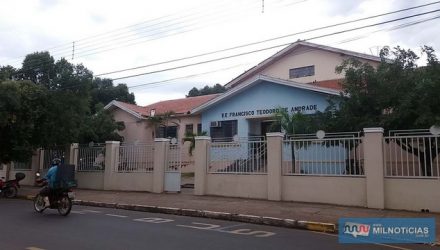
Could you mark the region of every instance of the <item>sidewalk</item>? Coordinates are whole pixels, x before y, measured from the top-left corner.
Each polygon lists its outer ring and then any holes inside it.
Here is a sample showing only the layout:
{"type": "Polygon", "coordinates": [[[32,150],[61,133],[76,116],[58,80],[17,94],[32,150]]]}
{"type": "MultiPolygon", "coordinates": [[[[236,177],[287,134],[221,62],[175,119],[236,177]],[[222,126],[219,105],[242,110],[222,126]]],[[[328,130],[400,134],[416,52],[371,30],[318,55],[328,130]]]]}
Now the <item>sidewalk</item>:
{"type": "MultiPolygon", "coordinates": [[[[280,202],[240,198],[231,198],[211,196],[196,196],[192,194],[193,189],[182,189],[182,193],[178,194],[173,193],[157,194],[142,192],[100,191],[95,190],[75,189],[76,200],[108,203],[127,204],[166,207],[184,209],[205,210],[219,212],[224,212],[234,214],[243,214],[276,218],[337,224],[338,219],[343,217],[436,217],[437,241],[440,241],[440,213],[426,213],[402,211],[390,210],[382,210],[321,204],[293,202],[280,202]]],[[[35,195],[39,190],[39,188],[28,186],[24,186],[19,191],[19,196],[35,195]]]]}

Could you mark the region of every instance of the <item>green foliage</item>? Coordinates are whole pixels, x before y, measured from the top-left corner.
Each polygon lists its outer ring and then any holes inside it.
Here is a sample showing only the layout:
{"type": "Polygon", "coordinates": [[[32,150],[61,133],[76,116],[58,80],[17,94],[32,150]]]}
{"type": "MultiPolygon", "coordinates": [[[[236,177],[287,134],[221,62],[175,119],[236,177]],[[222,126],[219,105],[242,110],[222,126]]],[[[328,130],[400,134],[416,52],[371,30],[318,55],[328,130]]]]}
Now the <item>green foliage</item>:
{"type": "Polygon", "coordinates": [[[353,59],[346,61],[336,69],[340,72],[345,72],[345,79],[343,83],[345,95],[334,100],[325,112],[319,115],[322,119],[324,127],[331,131],[359,131],[366,127],[383,127],[387,129],[397,129],[428,128],[434,124],[440,124],[440,100],[437,95],[440,91],[440,66],[432,48],[426,46],[422,49],[427,55],[427,65],[423,67],[418,67],[416,62],[418,58],[414,52],[397,47],[392,51],[388,48],[381,50],[382,62],[376,69],[370,65],[353,59]]]}
{"type": "Polygon", "coordinates": [[[316,132],[317,128],[316,124],[318,124],[316,116],[302,114],[302,113],[298,112],[291,114],[286,110],[281,107],[277,108],[278,112],[275,113],[273,117],[275,121],[271,127],[271,131],[277,130],[280,126],[287,135],[302,134],[312,133],[316,132]]]}
{"type": "Polygon", "coordinates": [[[202,133],[186,133],[184,138],[183,139],[184,142],[188,141],[190,142],[189,153],[192,157],[193,150],[195,149],[195,137],[198,136],[206,136],[207,134],[207,132],[205,131],[200,132],[202,133]]]}
{"type": "Polygon", "coordinates": [[[114,100],[120,101],[128,103],[135,104],[135,98],[134,94],[129,92],[126,84],[119,84],[115,87],[111,79],[103,78],[95,78],[92,83],[91,98],[91,103],[92,113],[96,112],[94,108],[97,104],[101,104],[105,105],[114,100]]]}
{"type": "Polygon", "coordinates": [[[6,163],[12,160],[25,161],[30,157],[35,146],[39,144],[37,135],[39,132],[40,123],[44,116],[45,110],[47,106],[45,100],[48,94],[46,90],[28,81],[21,81],[19,82],[11,81],[0,82],[0,163],[6,163]]]}
{"type": "Polygon", "coordinates": [[[126,128],[123,122],[116,123],[110,111],[104,109],[102,104],[96,104],[98,105],[94,108],[98,111],[93,115],[87,117],[82,125],[81,130],[81,136],[79,142],[82,143],[96,142],[115,141],[119,141],[123,138],[115,131],[120,131],[126,128]]]}
{"type": "Polygon", "coordinates": [[[192,97],[206,95],[213,94],[222,93],[226,91],[226,88],[223,86],[219,84],[217,84],[212,87],[211,87],[207,85],[204,87],[200,89],[198,89],[194,87],[187,93],[189,94],[185,96],[187,97],[192,97]]]}
{"type": "Polygon", "coordinates": [[[1,67],[0,68],[0,82],[3,81],[7,80],[11,80],[13,75],[16,73],[16,69],[13,67],[9,65],[1,67]]]}
{"type": "Polygon", "coordinates": [[[27,160],[34,148],[69,144],[75,142],[87,142],[91,141],[100,142],[107,140],[119,140],[120,136],[116,132],[124,127],[124,124],[116,123],[110,113],[103,109],[103,105],[114,99],[134,103],[134,95],[129,93],[126,85],[120,84],[115,87],[110,79],[99,79],[93,80],[93,73],[81,64],[75,65],[62,58],[56,62],[48,52],[36,52],[25,57],[22,69],[15,69],[10,66],[0,67],[0,142],[0,162],[7,162],[15,160],[27,160]]]}

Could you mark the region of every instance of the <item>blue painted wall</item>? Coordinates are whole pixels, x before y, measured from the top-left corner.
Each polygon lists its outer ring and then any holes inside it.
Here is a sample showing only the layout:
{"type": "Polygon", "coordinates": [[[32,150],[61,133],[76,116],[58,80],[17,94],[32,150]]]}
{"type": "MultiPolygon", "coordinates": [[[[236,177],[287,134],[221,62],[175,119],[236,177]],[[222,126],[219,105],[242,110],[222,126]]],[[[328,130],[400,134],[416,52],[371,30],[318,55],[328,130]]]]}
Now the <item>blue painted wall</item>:
{"type": "Polygon", "coordinates": [[[247,118],[266,117],[271,117],[273,114],[267,114],[266,110],[273,109],[279,107],[286,107],[291,111],[292,107],[307,106],[312,107],[312,110],[304,110],[304,114],[313,114],[318,110],[323,112],[328,105],[327,99],[329,95],[312,91],[300,89],[265,81],[262,81],[238,94],[213,106],[209,109],[204,111],[201,116],[202,124],[202,131],[210,132],[210,121],[237,120],[238,132],[238,137],[248,137],[249,127],[247,118]],[[254,115],[238,116],[232,116],[231,112],[244,112],[247,111],[254,115]]]}

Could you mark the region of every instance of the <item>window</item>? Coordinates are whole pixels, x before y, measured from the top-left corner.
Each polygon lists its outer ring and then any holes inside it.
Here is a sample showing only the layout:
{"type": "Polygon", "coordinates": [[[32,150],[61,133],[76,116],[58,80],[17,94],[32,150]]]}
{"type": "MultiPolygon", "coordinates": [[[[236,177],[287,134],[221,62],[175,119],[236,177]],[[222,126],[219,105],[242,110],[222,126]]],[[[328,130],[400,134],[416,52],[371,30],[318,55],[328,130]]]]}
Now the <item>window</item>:
{"type": "Polygon", "coordinates": [[[28,160],[23,162],[13,162],[14,170],[30,170],[32,169],[31,164],[31,159],[28,160]]]}
{"type": "Polygon", "coordinates": [[[289,70],[289,78],[297,78],[309,76],[313,76],[315,73],[315,69],[313,64],[312,66],[308,66],[304,67],[294,68],[289,70]]]}
{"type": "Polygon", "coordinates": [[[198,124],[197,125],[197,134],[201,134],[202,132],[202,124],[200,123],[198,124]]]}
{"type": "Polygon", "coordinates": [[[195,133],[193,131],[193,124],[186,124],[185,128],[185,132],[186,136],[187,134],[191,134],[195,133]]]}
{"type": "Polygon", "coordinates": [[[230,121],[225,121],[217,122],[217,126],[211,126],[210,128],[210,132],[211,138],[216,139],[220,139],[227,141],[231,141],[233,140],[233,136],[237,134],[237,120],[228,120],[230,121]]]}
{"type": "Polygon", "coordinates": [[[170,126],[166,127],[159,127],[156,132],[156,138],[177,138],[177,126],[170,126]]]}

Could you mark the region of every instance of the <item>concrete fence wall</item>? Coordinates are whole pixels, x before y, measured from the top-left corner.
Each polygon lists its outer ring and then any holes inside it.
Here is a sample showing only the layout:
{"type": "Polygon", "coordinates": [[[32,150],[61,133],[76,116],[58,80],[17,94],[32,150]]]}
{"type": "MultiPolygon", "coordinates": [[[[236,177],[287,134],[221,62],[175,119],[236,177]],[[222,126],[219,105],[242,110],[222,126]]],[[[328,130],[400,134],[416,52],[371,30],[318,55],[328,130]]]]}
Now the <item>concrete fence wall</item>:
{"type": "MultiPolygon", "coordinates": [[[[168,163],[167,150],[169,143],[169,139],[156,139],[154,143],[154,166],[153,171],[146,169],[141,170],[137,169],[132,170],[128,170],[124,172],[118,171],[119,159],[119,151],[120,143],[116,141],[109,141],[105,143],[105,168],[102,170],[96,169],[89,171],[83,171],[76,169],[75,177],[79,188],[101,190],[136,191],[140,191],[155,192],[159,193],[164,192],[164,176],[165,168],[168,163]]],[[[35,185],[35,174],[38,172],[44,176],[47,169],[43,169],[44,163],[43,156],[45,150],[41,149],[36,151],[32,159],[31,169],[22,169],[18,170],[14,169],[13,163],[0,167],[0,177],[4,177],[8,176],[10,179],[14,178],[16,172],[21,172],[26,174],[26,178],[20,182],[23,185],[35,185]]],[[[67,149],[68,155],[66,159],[66,163],[77,165],[79,156],[78,152],[78,144],[74,143],[67,149]]]]}
{"type": "Polygon", "coordinates": [[[292,201],[307,202],[366,207],[380,209],[398,209],[419,211],[424,208],[434,212],[440,212],[440,179],[439,175],[422,178],[385,178],[384,171],[383,128],[365,128],[362,140],[362,145],[359,149],[363,154],[364,175],[355,176],[291,175],[282,175],[282,160],[283,134],[279,133],[267,133],[267,174],[247,173],[213,173],[209,171],[211,141],[209,137],[197,137],[195,155],[195,195],[215,195],[231,197],[240,197],[264,199],[279,201],[292,201]]]}

